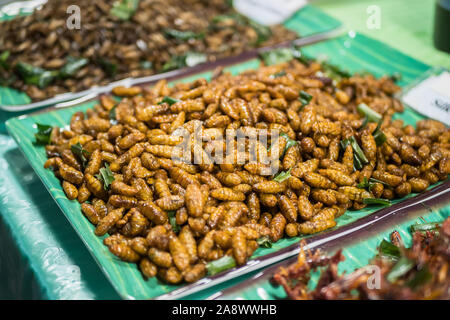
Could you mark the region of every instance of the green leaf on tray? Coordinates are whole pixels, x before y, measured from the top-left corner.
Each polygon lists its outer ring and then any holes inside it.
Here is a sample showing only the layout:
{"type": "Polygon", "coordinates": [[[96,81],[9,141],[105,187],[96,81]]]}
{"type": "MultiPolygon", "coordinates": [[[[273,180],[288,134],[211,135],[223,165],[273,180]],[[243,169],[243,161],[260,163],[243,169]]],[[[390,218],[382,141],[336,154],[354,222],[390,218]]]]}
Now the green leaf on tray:
{"type": "Polygon", "coordinates": [[[360,103],[357,107],[358,112],[366,117],[363,125],[363,128],[367,123],[371,122],[380,123],[381,119],[382,121],[382,116],[378,113],[365,104],[364,103],[360,103]]]}
{"type": "Polygon", "coordinates": [[[236,266],[236,262],[232,256],[230,256],[226,255],[219,259],[214,261],[209,262],[206,264],[206,268],[208,272],[208,275],[213,275],[225,270],[230,269],[236,266]]]}
{"type": "Polygon", "coordinates": [[[170,105],[172,105],[177,102],[180,102],[181,100],[174,98],[173,98],[169,96],[165,96],[160,102],[157,103],[159,104],[166,103],[170,105]]]}
{"type": "Polygon", "coordinates": [[[111,184],[115,179],[113,174],[112,171],[111,171],[108,163],[105,163],[105,166],[100,169],[100,173],[95,176],[98,179],[103,183],[103,186],[105,190],[109,190],[111,184]]]}
{"type": "Polygon", "coordinates": [[[152,61],[142,61],[139,63],[141,68],[144,69],[150,69],[154,66],[153,65],[152,61]]]}
{"type": "Polygon", "coordinates": [[[280,182],[280,183],[284,181],[290,177],[291,177],[290,171],[292,170],[290,169],[287,171],[283,171],[276,175],[273,179],[275,181],[280,182]]]}
{"type": "Polygon", "coordinates": [[[1,67],[6,70],[7,69],[9,69],[9,63],[8,65],[7,61],[10,55],[10,52],[8,51],[4,51],[0,56],[0,67],[1,67]]]}
{"type": "Polygon", "coordinates": [[[43,69],[39,67],[35,67],[30,64],[22,62],[18,62],[15,67],[16,71],[26,84],[34,85],[42,89],[49,85],[51,83],[58,77],[59,73],[58,71],[50,71],[43,69]]]}
{"type": "Polygon", "coordinates": [[[174,38],[185,41],[191,39],[200,39],[205,37],[205,35],[202,31],[202,33],[198,33],[191,31],[182,31],[170,28],[165,28],[164,33],[166,36],[174,38]]]}
{"type": "Polygon", "coordinates": [[[383,239],[379,246],[380,255],[383,257],[386,257],[394,260],[398,260],[401,256],[401,252],[399,248],[390,242],[383,239]]]}
{"type": "Polygon", "coordinates": [[[46,145],[50,143],[50,139],[52,130],[53,129],[52,126],[38,123],[36,123],[36,124],[38,131],[35,135],[36,143],[39,144],[46,145]]]}
{"type": "Polygon", "coordinates": [[[268,66],[282,63],[287,62],[293,59],[294,57],[290,48],[277,48],[279,49],[274,49],[269,51],[261,52],[259,57],[263,60],[264,64],[268,66]]]}
{"type": "Polygon", "coordinates": [[[71,150],[78,158],[82,163],[83,167],[84,167],[87,165],[88,159],[85,157],[90,155],[90,152],[82,148],[84,147],[78,142],[74,145],[71,145],[71,150]]]}
{"type": "Polygon", "coordinates": [[[391,282],[391,283],[396,281],[396,280],[404,275],[410,271],[415,265],[414,261],[411,260],[404,256],[402,256],[390,271],[387,276],[387,280],[391,282]]]}
{"type": "Polygon", "coordinates": [[[110,10],[110,14],[122,20],[128,20],[131,18],[138,8],[139,2],[139,0],[120,0],[122,1],[117,1],[115,2],[110,10]]]}
{"type": "Polygon", "coordinates": [[[271,248],[272,246],[272,242],[268,236],[264,236],[260,238],[259,238],[256,240],[259,246],[262,247],[267,248],[271,248]]]}

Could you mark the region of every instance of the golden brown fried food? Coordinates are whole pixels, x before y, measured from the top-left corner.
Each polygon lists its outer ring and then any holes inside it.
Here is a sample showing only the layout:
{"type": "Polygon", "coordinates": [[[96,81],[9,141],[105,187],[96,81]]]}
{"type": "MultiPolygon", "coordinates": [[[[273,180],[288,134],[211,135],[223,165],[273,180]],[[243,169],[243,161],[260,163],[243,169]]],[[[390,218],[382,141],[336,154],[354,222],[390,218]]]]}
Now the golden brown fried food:
{"type": "Polygon", "coordinates": [[[126,97],[118,103],[104,95],[99,105],[83,114],[77,113],[71,118],[71,130],[52,129],[51,144],[46,146],[47,159],[45,166],[59,178],[68,197],[82,203],[83,214],[96,226],[96,235],[109,234],[104,243],[121,258],[138,263],[145,277],[156,275],[167,283],[193,282],[206,275],[207,264],[224,256],[233,258],[238,265],[244,265],[267,236],[273,243],[285,237],[303,236],[333,228],[347,209],[361,210],[368,205],[367,198],[395,199],[426,190],[429,186],[446,179],[449,172],[449,152],[450,130],[436,121],[420,121],[416,129],[392,118],[394,113],[403,110],[401,104],[393,95],[397,88],[388,78],[376,79],[369,75],[344,78],[337,84],[325,77],[315,77],[321,66],[317,63],[304,64],[296,60],[280,65],[263,67],[237,75],[217,73],[210,82],[205,79],[169,86],[165,80],[150,88],[130,89],[120,88],[115,91],[126,97]],[[355,110],[362,101],[382,118],[380,124],[366,120],[355,110]],[[81,157],[74,151],[81,147],[88,152],[81,157]],[[108,119],[114,107],[115,119],[108,119]]]}

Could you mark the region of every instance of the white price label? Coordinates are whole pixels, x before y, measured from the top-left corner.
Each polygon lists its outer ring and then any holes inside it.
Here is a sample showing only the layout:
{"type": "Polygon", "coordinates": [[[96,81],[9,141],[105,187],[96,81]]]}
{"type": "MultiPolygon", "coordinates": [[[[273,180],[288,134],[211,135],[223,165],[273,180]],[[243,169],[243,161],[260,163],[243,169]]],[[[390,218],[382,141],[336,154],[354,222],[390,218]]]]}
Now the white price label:
{"type": "Polygon", "coordinates": [[[233,6],[237,11],[255,21],[263,25],[272,25],[281,23],[287,19],[299,9],[308,3],[306,0],[233,0],[233,6]]]}
{"type": "Polygon", "coordinates": [[[420,113],[429,117],[440,121],[444,123],[448,126],[450,126],[450,72],[445,71],[440,74],[431,76],[419,83],[408,91],[402,98],[403,102],[420,113]]]}

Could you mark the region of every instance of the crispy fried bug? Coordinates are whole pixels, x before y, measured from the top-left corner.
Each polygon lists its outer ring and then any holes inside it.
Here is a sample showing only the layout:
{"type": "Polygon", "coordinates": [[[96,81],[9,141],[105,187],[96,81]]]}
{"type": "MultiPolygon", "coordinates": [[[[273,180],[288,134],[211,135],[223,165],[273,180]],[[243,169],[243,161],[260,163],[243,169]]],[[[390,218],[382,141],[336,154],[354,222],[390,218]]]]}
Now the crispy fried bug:
{"type": "Polygon", "coordinates": [[[307,196],[301,195],[299,196],[298,197],[298,211],[300,215],[304,220],[308,220],[311,219],[314,214],[314,210],[313,206],[310,202],[307,196]]]}
{"type": "Polygon", "coordinates": [[[184,280],[189,283],[192,283],[197,281],[206,275],[206,265],[201,262],[189,268],[184,272],[184,280]]]}
{"type": "Polygon", "coordinates": [[[158,206],[162,209],[167,211],[176,210],[180,208],[184,205],[185,201],[184,197],[179,196],[175,195],[174,196],[170,196],[161,198],[156,200],[155,203],[158,206]]]}
{"type": "Polygon", "coordinates": [[[354,179],[353,179],[344,172],[338,170],[328,169],[320,169],[319,172],[322,175],[326,177],[335,183],[339,186],[350,186],[354,184],[355,183],[354,179]]]}
{"type": "Polygon", "coordinates": [[[421,192],[425,190],[429,187],[429,183],[427,180],[419,178],[414,177],[410,179],[409,178],[408,182],[411,186],[411,191],[416,193],[421,192]]]}
{"type": "Polygon", "coordinates": [[[280,213],[277,213],[272,219],[270,223],[270,232],[271,230],[270,237],[273,243],[279,240],[283,235],[286,224],[286,220],[284,216],[280,213]]]}
{"type": "MultiPolygon", "coordinates": [[[[97,236],[101,236],[107,233],[123,215],[124,213],[124,208],[119,208],[109,212],[106,216],[99,221],[95,230],[95,233],[97,236]]],[[[95,213],[95,210],[92,206],[92,208],[95,213]]]]}
{"type": "Polygon", "coordinates": [[[143,256],[147,254],[148,248],[148,244],[146,239],[142,237],[134,237],[130,242],[130,247],[137,253],[143,256]]]}
{"type": "Polygon", "coordinates": [[[121,260],[129,262],[135,262],[139,261],[140,257],[131,247],[124,243],[113,243],[108,247],[111,253],[120,258],[121,260]]]}
{"type": "Polygon", "coordinates": [[[337,223],[333,220],[318,220],[316,221],[309,221],[298,224],[298,229],[300,234],[311,234],[323,231],[330,228],[334,227],[337,223]]]}
{"type": "Polygon", "coordinates": [[[253,190],[257,191],[257,192],[269,194],[274,194],[282,192],[286,189],[285,185],[276,181],[264,181],[253,185],[253,190]]]}
{"type": "Polygon", "coordinates": [[[242,201],[246,198],[244,193],[235,191],[229,188],[224,187],[216,189],[212,190],[211,189],[210,196],[218,200],[229,201],[242,201]]]}
{"type": "Polygon", "coordinates": [[[351,186],[344,186],[338,188],[338,191],[345,194],[349,197],[350,200],[360,202],[365,198],[370,198],[371,194],[367,191],[366,190],[351,186]]]}
{"type": "Polygon", "coordinates": [[[191,184],[187,186],[186,190],[185,199],[187,211],[190,216],[195,217],[199,217],[203,214],[204,201],[201,189],[200,188],[197,184],[191,184]]]}
{"type": "Polygon", "coordinates": [[[245,236],[243,232],[239,230],[238,231],[234,233],[231,243],[232,247],[233,256],[236,261],[237,265],[242,265],[246,263],[247,257],[247,241],[245,236]]]}
{"type": "Polygon", "coordinates": [[[163,224],[167,221],[168,217],[166,212],[162,210],[155,204],[151,201],[139,201],[138,204],[139,211],[146,217],[151,221],[156,224],[163,224]]]}
{"type": "Polygon", "coordinates": [[[166,282],[170,284],[176,284],[180,283],[183,279],[183,277],[181,273],[177,268],[173,267],[169,267],[168,269],[163,268],[159,268],[158,271],[157,276],[166,282]]]}
{"type": "Polygon", "coordinates": [[[381,172],[377,170],[372,173],[373,178],[377,179],[384,182],[389,185],[389,186],[394,187],[398,186],[402,181],[403,179],[400,177],[390,174],[386,172],[381,172]]]}
{"type": "Polygon", "coordinates": [[[287,220],[287,221],[291,222],[295,222],[297,219],[298,211],[297,213],[297,208],[293,203],[287,196],[283,195],[279,195],[278,198],[278,204],[281,212],[287,220]]]}
{"type": "Polygon", "coordinates": [[[199,257],[204,259],[208,257],[208,253],[213,249],[214,245],[214,232],[216,231],[209,231],[203,238],[199,243],[197,248],[199,257]]]}
{"type": "Polygon", "coordinates": [[[157,270],[158,272],[157,266],[148,259],[149,258],[144,257],[140,260],[139,265],[139,267],[143,275],[148,278],[151,278],[157,275],[157,270]]]}
{"type": "Polygon", "coordinates": [[[185,226],[183,227],[182,227],[178,237],[181,242],[184,246],[189,256],[189,261],[192,265],[194,263],[198,260],[197,249],[197,244],[193,234],[189,227],[190,226],[185,226]]]}
{"type": "Polygon", "coordinates": [[[169,247],[170,253],[172,257],[174,265],[179,269],[177,270],[183,271],[187,269],[189,267],[190,263],[190,256],[185,246],[184,245],[177,236],[173,235],[170,238],[169,243],[169,247]]]}
{"type": "Polygon", "coordinates": [[[92,224],[97,225],[100,219],[100,217],[96,210],[95,209],[91,204],[84,203],[81,205],[81,209],[83,213],[88,219],[92,224]]]}
{"type": "Polygon", "coordinates": [[[261,211],[260,208],[260,204],[259,199],[256,193],[252,192],[253,193],[250,193],[247,199],[247,205],[249,209],[249,217],[250,219],[259,220],[261,211]]]}
{"type": "Polygon", "coordinates": [[[62,186],[65,193],[68,199],[71,200],[76,199],[78,196],[78,190],[74,185],[67,181],[63,181],[62,186]]]}
{"type": "Polygon", "coordinates": [[[148,254],[149,259],[156,265],[163,268],[168,268],[173,265],[172,264],[173,262],[171,254],[167,252],[160,250],[156,248],[153,247],[149,249],[148,254]]]}
{"type": "Polygon", "coordinates": [[[308,183],[311,187],[318,188],[330,189],[334,189],[338,186],[334,183],[328,179],[317,173],[311,172],[306,172],[303,176],[303,178],[307,184],[308,183]]]}

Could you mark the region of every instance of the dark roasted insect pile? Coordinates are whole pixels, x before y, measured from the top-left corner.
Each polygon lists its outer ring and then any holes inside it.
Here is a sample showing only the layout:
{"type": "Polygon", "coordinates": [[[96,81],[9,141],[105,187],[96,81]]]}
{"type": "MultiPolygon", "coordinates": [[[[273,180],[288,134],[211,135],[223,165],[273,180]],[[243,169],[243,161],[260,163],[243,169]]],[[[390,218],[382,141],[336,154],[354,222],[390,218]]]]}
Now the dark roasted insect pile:
{"type": "Polygon", "coordinates": [[[368,75],[345,78],[337,84],[326,76],[318,63],[292,60],[287,63],[263,67],[234,76],[228,73],[216,72],[212,80],[199,79],[189,83],[179,83],[170,88],[164,80],[150,88],[132,87],[118,87],[113,90],[114,95],[123,98],[119,101],[112,96],[102,96],[99,104],[92,109],[74,114],[69,127],[64,129],[41,126],[40,141],[48,134],[46,169],[51,167],[61,180],[68,199],[78,199],[87,218],[96,226],[95,233],[100,236],[110,234],[104,241],[112,253],[124,260],[138,263],[144,275],[151,277],[157,274],[169,283],[192,282],[205,275],[205,263],[229,256],[238,265],[245,264],[259,245],[277,241],[282,238],[315,233],[334,227],[335,219],[350,209],[360,209],[369,204],[386,204],[390,199],[403,197],[412,192],[422,192],[430,185],[447,178],[450,171],[449,148],[450,131],[439,121],[425,120],[417,122],[416,127],[391,118],[403,105],[391,95],[399,89],[388,76],[378,79],[368,75]],[[279,171],[271,175],[262,174],[267,165],[260,163],[239,163],[238,157],[248,158],[250,151],[246,139],[238,149],[233,138],[229,144],[217,138],[226,132],[231,132],[242,131],[254,133],[269,129],[281,132],[276,140],[268,137],[270,146],[256,148],[258,160],[276,153],[279,171]],[[195,126],[201,126],[201,143],[193,145],[191,155],[201,161],[196,163],[172,160],[182,137],[174,134],[180,127],[193,134],[195,126]],[[226,150],[226,161],[217,164],[212,156],[226,150]]]}
{"type": "Polygon", "coordinates": [[[286,268],[282,268],[272,277],[275,283],[283,286],[289,298],[298,300],[311,299],[325,299],[329,300],[344,299],[369,299],[373,300],[388,299],[414,300],[421,299],[438,299],[449,300],[450,293],[450,218],[447,218],[439,229],[437,224],[413,225],[413,245],[409,248],[405,248],[398,232],[391,233],[391,243],[384,240],[379,247],[379,253],[368,266],[357,269],[350,274],[338,275],[337,269],[339,262],[345,259],[340,250],[332,257],[325,256],[318,251],[313,254],[302,251],[299,256],[298,262],[286,268]],[[311,290],[307,287],[311,271],[325,266],[315,288],[311,290]],[[374,266],[378,267],[379,272],[379,280],[370,281],[374,276],[374,266]],[[380,281],[377,286],[375,281],[380,281]]]}
{"type": "Polygon", "coordinates": [[[298,37],[295,32],[288,30],[280,25],[272,27],[264,27],[236,13],[226,0],[121,0],[77,1],[81,18],[78,30],[74,18],[66,12],[74,3],[69,0],[49,0],[41,9],[28,16],[0,23],[0,85],[13,87],[27,93],[33,101],[42,100],[66,92],[75,92],[90,88],[94,85],[104,85],[112,81],[130,77],[141,77],[165,71],[194,65],[205,61],[238,54],[249,49],[294,39],[298,37]]]}

